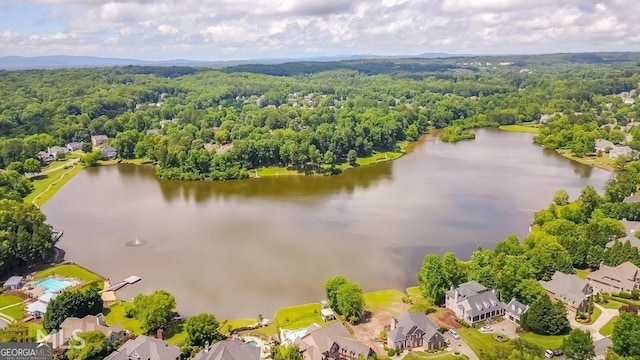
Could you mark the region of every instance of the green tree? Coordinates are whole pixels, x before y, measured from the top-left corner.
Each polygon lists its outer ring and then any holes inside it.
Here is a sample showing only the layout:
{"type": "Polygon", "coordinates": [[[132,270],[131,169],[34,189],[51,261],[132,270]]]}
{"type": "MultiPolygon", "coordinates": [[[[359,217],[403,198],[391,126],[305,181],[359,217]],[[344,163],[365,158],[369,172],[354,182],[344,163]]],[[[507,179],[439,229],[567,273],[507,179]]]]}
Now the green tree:
{"type": "Polygon", "coordinates": [[[562,189],[557,191],[556,192],[553,197],[553,202],[557,205],[561,205],[559,206],[566,205],[569,201],[569,196],[566,190],[562,189]]]}
{"type": "Polygon", "coordinates": [[[146,333],[150,333],[154,332],[158,329],[165,327],[171,319],[176,307],[176,302],[174,296],[163,290],[156,290],[153,294],[149,295],[140,294],[135,297],[133,303],[133,310],[135,318],[140,321],[142,330],[146,333]]]}
{"type": "Polygon", "coordinates": [[[548,335],[557,335],[566,333],[570,328],[569,322],[564,304],[561,302],[552,303],[548,296],[541,296],[532,303],[528,311],[523,314],[521,321],[526,328],[537,334],[548,335]]]}
{"type": "Polygon", "coordinates": [[[41,171],[41,164],[39,160],[33,158],[29,158],[24,161],[23,168],[24,172],[31,173],[37,173],[41,171]]]}
{"type": "Polygon", "coordinates": [[[23,173],[24,171],[24,167],[22,162],[18,161],[13,161],[7,166],[6,170],[13,171],[20,173],[23,173]]]}
{"type": "Polygon", "coordinates": [[[58,297],[49,302],[43,321],[43,325],[48,332],[59,329],[63,321],[69,317],[76,317],[81,318],[87,315],[95,315],[102,312],[103,308],[103,302],[97,286],[91,286],[88,290],[66,291],[62,292],[58,297]]]}
{"type": "Polygon", "coordinates": [[[324,286],[325,294],[326,298],[330,305],[334,310],[339,311],[338,308],[337,296],[339,288],[341,287],[349,282],[344,276],[338,275],[327,280],[324,286]]]}
{"type": "Polygon", "coordinates": [[[338,308],[343,316],[351,323],[355,323],[360,320],[364,307],[364,299],[362,289],[359,285],[351,282],[348,282],[339,288],[336,296],[337,300],[338,308]]]}
{"type": "Polygon", "coordinates": [[[129,130],[117,134],[115,140],[116,149],[120,157],[124,159],[131,159],[135,157],[135,149],[140,137],[138,132],[135,130],[129,130]]]}
{"type": "Polygon", "coordinates": [[[85,153],[90,153],[93,149],[92,143],[86,141],[82,143],[82,145],[81,150],[85,153]]]}
{"type": "Polygon", "coordinates": [[[347,155],[347,159],[350,165],[355,166],[356,164],[357,158],[357,154],[355,150],[354,149],[350,149],[347,155]]]}
{"type": "Polygon", "coordinates": [[[531,304],[535,301],[542,296],[547,296],[546,291],[538,281],[534,279],[523,279],[516,287],[516,296],[519,300],[525,304],[531,304]]]}
{"type": "Polygon", "coordinates": [[[640,316],[626,312],[622,312],[614,325],[612,336],[613,348],[614,352],[621,356],[630,357],[635,360],[640,359],[640,316]]]}
{"type": "Polygon", "coordinates": [[[69,348],[66,353],[67,358],[71,360],[84,360],[103,359],[107,354],[108,349],[107,344],[108,340],[105,334],[100,331],[90,331],[77,334],[69,341],[69,348]]]}
{"type": "Polygon", "coordinates": [[[98,161],[102,159],[102,154],[100,151],[96,150],[85,155],[81,158],[81,162],[86,166],[91,167],[96,166],[98,165],[98,161]]]}
{"type": "Polygon", "coordinates": [[[424,259],[422,266],[418,274],[418,282],[424,296],[432,299],[436,302],[441,302],[446,291],[451,285],[445,272],[441,261],[438,255],[434,254],[427,254],[424,259]]]}
{"type": "Polygon", "coordinates": [[[334,165],[336,160],[333,152],[329,150],[324,154],[323,161],[326,165],[330,165],[332,168],[334,165]]]}
{"type": "Polygon", "coordinates": [[[211,343],[222,338],[219,330],[219,324],[216,318],[213,314],[202,313],[188,318],[185,323],[185,328],[188,338],[189,344],[193,346],[203,346],[207,341],[211,343]]]}
{"type": "Polygon", "coordinates": [[[271,358],[274,360],[302,360],[303,358],[301,354],[297,345],[275,345],[271,347],[271,358]]]}
{"type": "Polygon", "coordinates": [[[595,356],[595,347],[591,335],[589,331],[583,331],[579,329],[573,329],[563,341],[563,347],[565,354],[569,359],[576,360],[592,360],[595,356]]]}
{"type": "Polygon", "coordinates": [[[445,252],[442,257],[442,265],[443,271],[447,279],[447,281],[450,285],[457,286],[462,283],[466,281],[466,275],[461,262],[457,259],[455,253],[451,252],[445,252]]]}

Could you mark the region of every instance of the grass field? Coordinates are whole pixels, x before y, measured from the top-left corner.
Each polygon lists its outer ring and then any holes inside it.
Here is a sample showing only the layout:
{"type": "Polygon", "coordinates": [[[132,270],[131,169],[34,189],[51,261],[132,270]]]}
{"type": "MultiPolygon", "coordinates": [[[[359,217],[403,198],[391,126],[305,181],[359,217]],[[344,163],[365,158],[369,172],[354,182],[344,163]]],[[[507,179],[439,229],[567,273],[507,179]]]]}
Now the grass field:
{"type": "Polygon", "coordinates": [[[41,206],[48,200],[65,184],[82,169],[82,165],[76,164],[73,168],[67,169],[62,168],[49,173],[43,177],[32,181],[35,190],[25,198],[25,202],[31,203],[35,198],[37,206],[41,206]]]}
{"type": "Polygon", "coordinates": [[[506,131],[515,132],[530,133],[534,133],[535,134],[539,133],[539,129],[537,126],[527,125],[504,125],[499,127],[499,129],[506,131]]]}
{"type": "Polygon", "coordinates": [[[239,328],[255,324],[257,321],[256,319],[252,319],[246,318],[248,319],[233,319],[225,320],[220,323],[220,332],[224,334],[228,334],[229,332],[229,325],[233,329],[239,328]]]}
{"type": "Polygon", "coordinates": [[[51,275],[57,275],[66,277],[79,279],[86,283],[95,282],[99,282],[103,281],[103,278],[96,274],[91,272],[88,270],[76,265],[70,264],[63,264],[37,272],[34,277],[37,280],[45,278],[51,275]]]}
{"type": "Polygon", "coordinates": [[[615,316],[601,328],[599,332],[604,336],[609,336],[612,334],[613,330],[613,328],[618,318],[618,316],[615,316]]]}
{"type": "Polygon", "coordinates": [[[615,164],[615,160],[611,159],[607,156],[595,157],[597,156],[577,157],[572,155],[570,150],[564,149],[558,149],[557,152],[563,156],[570,159],[586,165],[602,168],[611,171],[615,164]]]}
{"type": "Polygon", "coordinates": [[[321,306],[320,304],[315,303],[313,304],[308,304],[296,306],[280,309],[275,315],[275,323],[281,328],[292,330],[303,328],[315,323],[319,325],[323,325],[323,321],[320,316],[321,306]]]}
{"type": "Polygon", "coordinates": [[[383,311],[390,308],[393,303],[401,301],[404,296],[403,292],[393,289],[384,290],[366,293],[364,295],[365,309],[372,312],[376,312],[383,311]]]}
{"type": "Polygon", "coordinates": [[[590,272],[590,270],[586,269],[575,269],[575,273],[579,278],[587,280],[586,279],[587,277],[590,272]]]}
{"type": "Polygon", "coordinates": [[[482,359],[487,353],[491,352],[494,348],[500,344],[506,344],[507,342],[500,343],[493,338],[494,334],[489,333],[485,334],[479,332],[477,329],[462,328],[457,330],[460,336],[464,341],[473,350],[476,355],[482,359]]]}
{"type": "Polygon", "coordinates": [[[411,351],[402,360],[454,360],[458,359],[465,360],[469,358],[464,355],[455,356],[451,353],[447,352],[433,353],[421,352],[423,351],[415,352],[411,351]]]}
{"type": "MultiPolygon", "coordinates": [[[[265,167],[257,170],[258,176],[262,177],[279,176],[304,175],[304,172],[300,172],[293,170],[291,170],[285,167],[265,167]]],[[[249,171],[249,177],[255,177],[255,171],[249,171]]]]}
{"type": "Polygon", "coordinates": [[[107,325],[113,325],[119,323],[124,328],[132,332],[133,334],[138,335],[142,334],[142,332],[139,321],[135,319],[125,318],[125,308],[132,305],[128,303],[123,302],[120,304],[115,304],[105,309],[104,313],[106,318],[107,325]]]}
{"type": "Polygon", "coordinates": [[[422,292],[419,286],[413,286],[415,287],[410,287],[406,289],[406,293],[410,296],[422,296],[422,292]]]}
{"type": "Polygon", "coordinates": [[[564,336],[557,335],[551,336],[540,335],[528,332],[529,333],[525,333],[519,334],[520,338],[521,338],[544,349],[550,349],[561,348],[563,342],[564,336]]]}
{"type": "Polygon", "coordinates": [[[609,299],[607,303],[601,303],[600,305],[607,309],[618,309],[627,304],[613,300],[609,299]]]}
{"type": "Polygon", "coordinates": [[[593,311],[592,315],[591,313],[591,318],[589,322],[584,324],[590,325],[594,323],[602,314],[602,310],[600,310],[600,308],[594,306],[593,311]]]}
{"type": "Polygon", "coordinates": [[[4,308],[6,309],[0,310],[0,312],[17,320],[22,320],[24,313],[24,305],[23,300],[19,297],[11,295],[0,295],[0,309],[4,308]]]}

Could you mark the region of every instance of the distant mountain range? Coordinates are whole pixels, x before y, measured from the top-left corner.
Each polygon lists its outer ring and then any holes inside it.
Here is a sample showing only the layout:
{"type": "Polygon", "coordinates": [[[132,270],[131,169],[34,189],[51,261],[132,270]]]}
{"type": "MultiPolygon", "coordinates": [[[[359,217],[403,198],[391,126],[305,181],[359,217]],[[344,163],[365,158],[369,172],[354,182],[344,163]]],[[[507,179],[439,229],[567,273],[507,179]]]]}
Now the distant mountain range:
{"type": "Polygon", "coordinates": [[[302,58],[272,58],[224,61],[202,61],[181,59],[157,61],[132,59],[126,58],[108,58],[88,56],[68,56],[64,55],[56,56],[39,56],[33,57],[11,56],[0,57],[0,69],[9,70],[70,68],[89,67],[134,66],[179,66],[202,67],[221,67],[248,64],[278,64],[296,61],[333,61],[382,58],[443,58],[464,55],[454,55],[442,53],[425,53],[412,56],[387,56],[365,55],[337,56],[325,56],[302,58]]]}

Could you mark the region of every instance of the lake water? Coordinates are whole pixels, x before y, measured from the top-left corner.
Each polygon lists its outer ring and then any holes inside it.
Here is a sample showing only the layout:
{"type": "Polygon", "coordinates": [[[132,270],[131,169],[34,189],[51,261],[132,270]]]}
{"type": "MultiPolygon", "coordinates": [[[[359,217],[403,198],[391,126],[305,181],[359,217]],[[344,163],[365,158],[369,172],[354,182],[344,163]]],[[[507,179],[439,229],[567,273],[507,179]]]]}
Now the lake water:
{"type": "Polygon", "coordinates": [[[531,134],[514,133],[482,128],[474,141],[446,144],[429,137],[412,146],[411,153],[395,161],[349,170],[338,177],[280,177],[223,182],[186,182],[157,180],[151,167],[126,165],[84,169],[42,207],[53,227],[66,231],[59,245],[66,253],[66,259],[78,262],[117,282],[130,275],[142,276],[142,281],[118,292],[119,297],[129,299],[137,293],[165,289],[176,296],[179,310],[187,315],[205,311],[216,314],[220,318],[270,316],[280,307],[319,301],[323,296],[323,283],[331,276],[342,274],[362,285],[365,291],[392,287],[400,289],[416,284],[416,274],[426,253],[453,251],[464,259],[479,245],[491,247],[511,234],[526,235],[535,210],[546,206],[557,189],[564,188],[574,198],[587,183],[601,191],[609,173],[573,162],[533,144],[531,134]],[[129,246],[135,238],[147,243],[142,246],[129,246]]]}

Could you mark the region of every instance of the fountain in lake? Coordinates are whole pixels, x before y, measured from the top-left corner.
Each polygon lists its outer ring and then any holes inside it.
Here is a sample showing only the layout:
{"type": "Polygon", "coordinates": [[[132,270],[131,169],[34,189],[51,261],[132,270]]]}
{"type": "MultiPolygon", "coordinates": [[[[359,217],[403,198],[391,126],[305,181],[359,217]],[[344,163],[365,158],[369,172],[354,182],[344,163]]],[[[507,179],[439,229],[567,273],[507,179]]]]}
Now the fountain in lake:
{"type": "Polygon", "coordinates": [[[126,243],[127,246],[134,247],[138,247],[142,246],[147,245],[148,242],[145,240],[138,239],[136,236],[135,239],[126,243]]]}

